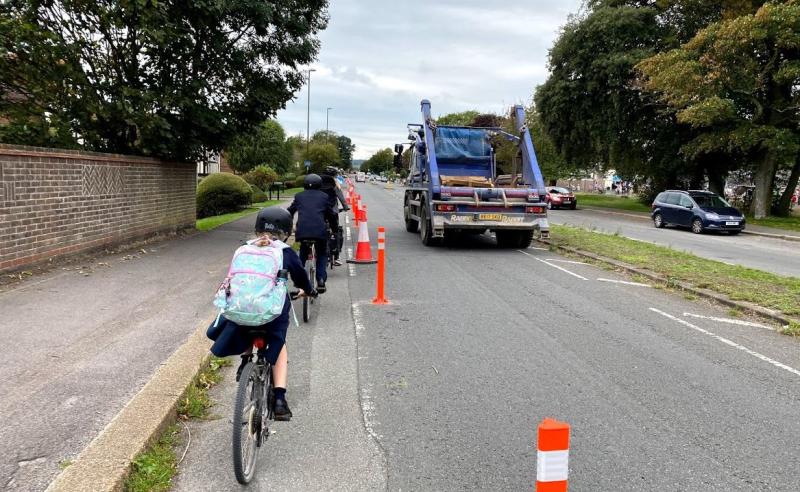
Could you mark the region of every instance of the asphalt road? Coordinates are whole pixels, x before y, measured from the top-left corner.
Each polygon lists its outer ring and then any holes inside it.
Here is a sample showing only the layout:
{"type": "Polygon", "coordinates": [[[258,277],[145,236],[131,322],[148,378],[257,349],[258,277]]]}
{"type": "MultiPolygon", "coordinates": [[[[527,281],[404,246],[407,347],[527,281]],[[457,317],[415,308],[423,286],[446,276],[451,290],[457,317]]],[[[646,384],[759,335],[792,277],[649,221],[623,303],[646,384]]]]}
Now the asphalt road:
{"type": "Polygon", "coordinates": [[[121,254],[99,257],[69,270],[58,268],[0,293],[0,336],[4,342],[0,351],[0,432],[0,490],[42,491],[60,471],[60,464],[72,459],[94,438],[141,388],[156,370],[199,325],[211,317],[213,292],[223,277],[233,251],[252,231],[253,218],[249,217],[209,232],[153,244],[121,254]]]}
{"type": "Polygon", "coordinates": [[[719,233],[711,233],[696,235],[685,229],[670,228],[656,229],[650,220],[634,214],[614,213],[584,209],[577,210],[554,210],[549,212],[550,222],[557,224],[566,224],[613,233],[617,232],[629,238],[645,241],[689,252],[699,256],[731,264],[740,265],[788,276],[800,276],[800,242],[750,235],[731,236],[719,233]]]}
{"type": "MultiPolygon", "coordinates": [[[[800,400],[800,354],[798,341],[765,328],[718,321],[729,317],[724,309],[649,287],[616,283],[625,278],[593,266],[571,263],[547,250],[497,250],[488,236],[454,248],[426,248],[402,227],[402,190],[388,191],[374,185],[359,186],[369,210],[370,228],[387,227],[387,293],[391,306],[373,306],[374,280],[372,267],[358,267],[349,282],[358,347],[360,393],[366,428],[377,437],[386,457],[389,490],[530,490],[535,479],[536,425],[547,416],[571,423],[570,490],[783,490],[800,491],[800,469],[796,466],[800,428],[797,411],[800,400]]],[[[668,230],[670,234],[691,238],[691,234],[668,230]]]]}

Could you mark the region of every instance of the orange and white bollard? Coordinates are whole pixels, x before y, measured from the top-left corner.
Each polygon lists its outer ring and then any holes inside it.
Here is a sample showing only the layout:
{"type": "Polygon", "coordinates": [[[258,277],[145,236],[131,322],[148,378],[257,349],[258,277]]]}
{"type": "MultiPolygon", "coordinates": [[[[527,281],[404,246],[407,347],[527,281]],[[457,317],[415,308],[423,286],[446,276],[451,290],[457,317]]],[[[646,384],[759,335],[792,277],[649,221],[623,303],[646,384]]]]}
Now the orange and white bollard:
{"type": "Polygon", "coordinates": [[[378,231],[377,278],[376,297],[372,300],[372,304],[388,304],[389,302],[385,295],[385,227],[378,227],[378,231]]]}
{"type": "Polygon", "coordinates": [[[566,423],[557,421],[546,417],[538,426],[537,467],[536,492],[566,492],[568,484],[568,463],[570,426],[566,423]]]}
{"type": "Polygon", "coordinates": [[[373,264],[377,261],[372,257],[367,222],[366,208],[365,206],[359,210],[360,219],[358,224],[358,238],[355,255],[355,258],[347,260],[348,263],[363,264],[373,264]]]}

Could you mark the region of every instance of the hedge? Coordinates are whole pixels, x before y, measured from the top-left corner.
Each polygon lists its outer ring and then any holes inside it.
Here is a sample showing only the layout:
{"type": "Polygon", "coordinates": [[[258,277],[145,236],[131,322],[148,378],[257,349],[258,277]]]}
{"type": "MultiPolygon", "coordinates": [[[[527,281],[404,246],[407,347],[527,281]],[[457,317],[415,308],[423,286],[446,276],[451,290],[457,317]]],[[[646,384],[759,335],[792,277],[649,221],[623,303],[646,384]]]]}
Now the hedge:
{"type": "Polygon", "coordinates": [[[237,211],[248,206],[251,202],[251,198],[253,194],[249,184],[240,177],[229,173],[214,173],[203,179],[197,187],[197,214],[198,218],[213,216],[237,211]]]}

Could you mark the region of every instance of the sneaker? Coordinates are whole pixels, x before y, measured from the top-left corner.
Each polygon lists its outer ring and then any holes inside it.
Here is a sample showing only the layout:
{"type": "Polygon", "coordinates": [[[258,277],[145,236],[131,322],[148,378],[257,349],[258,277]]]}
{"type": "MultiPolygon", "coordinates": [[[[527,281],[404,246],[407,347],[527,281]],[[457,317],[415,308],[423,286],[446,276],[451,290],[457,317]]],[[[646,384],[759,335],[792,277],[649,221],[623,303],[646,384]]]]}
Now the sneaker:
{"type": "Polygon", "coordinates": [[[275,401],[274,408],[274,421],[288,421],[292,418],[292,413],[285,399],[279,399],[275,401]]]}
{"type": "Polygon", "coordinates": [[[317,289],[316,287],[317,292],[321,294],[326,292],[326,288],[325,281],[319,280],[317,284],[317,289]]]}
{"type": "Polygon", "coordinates": [[[343,264],[340,259],[335,259],[334,261],[334,265],[337,266],[342,266],[343,264]]]}
{"type": "Polygon", "coordinates": [[[236,378],[235,378],[237,382],[240,380],[241,374],[244,368],[248,362],[250,362],[251,358],[251,354],[246,354],[248,355],[242,355],[241,358],[242,359],[240,365],[237,370],[236,374],[236,378]]]}

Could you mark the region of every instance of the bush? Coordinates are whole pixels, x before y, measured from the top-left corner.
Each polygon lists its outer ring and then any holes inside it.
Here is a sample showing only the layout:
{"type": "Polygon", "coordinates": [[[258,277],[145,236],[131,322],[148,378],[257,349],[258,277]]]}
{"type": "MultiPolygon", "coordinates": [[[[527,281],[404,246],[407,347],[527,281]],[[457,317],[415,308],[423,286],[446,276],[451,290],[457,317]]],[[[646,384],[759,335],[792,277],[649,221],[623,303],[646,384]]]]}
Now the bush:
{"type": "Polygon", "coordinates": [[[294,181],[294,187],[298,187],[302,188],[304,183],[305,175],[299,175],[301,176],[297,176],[294,181]]]}
{"type": "Polygon", "coordinates": [[[243,175],[244,180],[251,184],[258,186],[262,190],[268,190],[273,183],[278,180],[278,175],[273,169],[265,165],[259,165],[243,175]]]}
{"type": "Polygon", "coordinates": [[[266,201],[268,198],[265,192],[255,185],[251,184],[250,186],[252,191],[251,203],[258,203],[266,201]]]}
{"type": "Polygon", "coordinates": [[[295,181],[297,177],[297,175],[293,173],[287,173],[282,176],[281,177],[280,181],[284,182],[286,188],[291,187],[291,186],[295,181]]]}
{"type": "Polygon", "coordinates": [[[237,211],[249,205],[253,192],[248,184],[241,177],[228,173],[214,173],[203,179],[197,187],[197,214],[198,218],[213,216],[237,211]]]}

